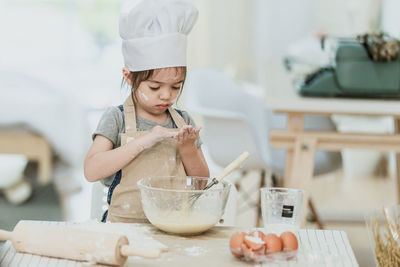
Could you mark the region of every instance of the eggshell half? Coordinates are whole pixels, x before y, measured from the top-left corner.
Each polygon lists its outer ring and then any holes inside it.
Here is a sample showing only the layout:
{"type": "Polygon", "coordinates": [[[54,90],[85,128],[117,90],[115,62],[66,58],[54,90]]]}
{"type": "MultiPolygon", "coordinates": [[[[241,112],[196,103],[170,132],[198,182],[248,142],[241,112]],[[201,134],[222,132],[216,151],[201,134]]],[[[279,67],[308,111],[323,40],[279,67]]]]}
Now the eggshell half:
{"type": "Polygon", "coordinates": [[[260,256],[261,255],[255,252],[244,243],[243,242],[242,247],[243,253],[246,259],[255,261],[255,260],[259,259],[260,256]]]}
{"type": "Polygon", "coordinates": [[[264,247],[265,243],[260,237],[256,237],[249,235],[245,235],[244,239],[244,243],[252,250],[255,251],[260,249],[264,247]]]}
{"type": "Polygon", "coordinates": [[[265,235],[262,231],[256,230],[254,231],[252,231],[249,235],[254,237],[258,237],[262,239],[263,241],[265,236],[265,235]]]}

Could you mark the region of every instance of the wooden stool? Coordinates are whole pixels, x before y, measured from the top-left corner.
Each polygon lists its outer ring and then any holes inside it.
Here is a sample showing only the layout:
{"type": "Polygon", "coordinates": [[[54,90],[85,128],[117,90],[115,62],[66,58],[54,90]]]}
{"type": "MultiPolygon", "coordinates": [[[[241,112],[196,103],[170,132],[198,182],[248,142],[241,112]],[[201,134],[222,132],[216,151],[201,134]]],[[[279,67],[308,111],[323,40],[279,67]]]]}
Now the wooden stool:
{"type": "Polygon", "coordinates": [[[7,130],[0,130],[0,153],[9,154],[21,154],[26,156],[29,161],[36,161],[38,164],[38,180],[39,184],[44,185],[48,184],[51,180],[52,170],[52,152],[51,147],[49,143],[44,137],[37,134],[26,132],[15,131],[7,130]]]}

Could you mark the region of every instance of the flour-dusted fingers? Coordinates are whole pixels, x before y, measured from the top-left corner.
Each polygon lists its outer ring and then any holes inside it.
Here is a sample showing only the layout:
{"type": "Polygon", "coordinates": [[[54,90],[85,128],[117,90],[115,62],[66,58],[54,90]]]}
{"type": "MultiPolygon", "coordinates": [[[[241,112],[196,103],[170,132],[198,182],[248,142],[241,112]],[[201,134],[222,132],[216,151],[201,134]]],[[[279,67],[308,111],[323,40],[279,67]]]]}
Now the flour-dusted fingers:
{"type": "Polygon", "coordinates": [[[155,126],[150,132],[136,139],[136,141],[142,150],[152,147],[155,144],[167,138],[175,137],[177,134],[177,132],[170,129],[159,126],[155,126]]]}
{"type": "Polygon", "coordinates": [[[194,128],[190,125],[188,125],[186,132],[187,130],[187,136],[190,136],[194,130],[194,128]]]}
{"type": "Polygon", "coordinates": [[[182,130],[185,132],[189,132],[194,128],[190,125],[186,125],[182,127],[182,130]]]}
{"type": "Polygon", "coordinates": [[[201,126],[196,126],[193,130],[193,132],[195,136],[196,139],[199,135],[200,131],[202,128],[201,126]]]}
{"type": "Polygon", "coordinates": [[[177,134],[177,130],[175,129],[171,129],[159,126],[156,126],[150,131],[157,134],[161,139],[170,138],[174,138],[177,134]]]}
{"type": "Polygon", "coordinates": [[[177,137],[177,139],[179,143],[182,143],[183,141],[184,131],[186,130],[182,129],[178,132],[177,137]]]}
{"type": "Polygon", "coordinates": [[[192,128],[188,136],[188,138],[192,140],[197,139],[197,138],[199,134],[200,129],[201,131],[201,127],[195,127],[193,128],[192,128]]]}
{"type": "Polygon", "coordinates": [[[178,134],[178,131],[170,131],[168,132],[167,132],[164,134],[165,138],[176,138],[178,134]]]}
{"type": "Polygon", "coordinates": [[[187,137],[189,132],[191,131],[192,127],[191,125],[186,125],[182,127],[180,131],[179,138],[180,136],[180,142],[184,142],[185,141],[187,137]]]}
{"type": "Polygon", "coordinates": [[[189,125],[184,125],[181,129],[180,128],[178,132],[179,134],[184,132],[187,131],[188,127],[189,129],[189,125]]]}
{"type": "Polygon", "coordinates": [[[178,138],[178,133],[179,135],[180,130],[176,128],[172,128],[174,129],[168,129],[168,132],[165,133],[165,137],[167,138],[171,138],[176,139],[178,138]]]}
{"type": "Polygon", "coordinates": [[[202,128],[202,126],[197,126],[193,129],[197,132],[201,132],[200,131],[202,128]]]}
{"type": "Polygon", "coordinates": [[[196,128],[192,128],[189,133],[188,138],[192,139],[196,139],[198,134],[198,131],[197,133],[196,128]]]}
{"type": "Polygon", "coordinates": [[[187,139],[190,129],[191,128],[185,127],[183,130],[182,137],[182,141],[185,141],[187,139]]]}

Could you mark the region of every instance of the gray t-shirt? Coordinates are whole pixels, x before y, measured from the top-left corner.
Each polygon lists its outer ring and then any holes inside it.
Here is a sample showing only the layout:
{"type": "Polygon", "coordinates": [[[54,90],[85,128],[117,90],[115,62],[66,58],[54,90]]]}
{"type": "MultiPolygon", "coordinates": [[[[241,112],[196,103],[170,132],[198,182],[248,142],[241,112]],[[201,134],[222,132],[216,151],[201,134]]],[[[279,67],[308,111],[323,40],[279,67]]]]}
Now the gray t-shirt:
{"type": "MultiPolygon", "coordinates": [[[[92,136],[93,141],[96,135],[101,135],[109,139],[113,144],[113,150],[121,145],[121,134],[125,132],[125,127],[124,118],[123,114],[117,106],[108,108],[102,116],[95,131],[92,136]]],[[[154,122],[143,118],[139,116],[136,116],[136,127],[138,131],[147,131],[158,125],[167,128],[177,128],[171,117],[168,112],[168,118],[164,122],[160,123],[154,122]]],[[[189,114],[185,111],[181,111],[184,121],[189,125],[196,126],[194,121],[189,114]]],[[[115,174],[100,181],[105,185],[110,186],[115,176],[115,174]]],[[[199,136],[196,143],[197,147],[199,147],[203,144],[199,136]]]]}

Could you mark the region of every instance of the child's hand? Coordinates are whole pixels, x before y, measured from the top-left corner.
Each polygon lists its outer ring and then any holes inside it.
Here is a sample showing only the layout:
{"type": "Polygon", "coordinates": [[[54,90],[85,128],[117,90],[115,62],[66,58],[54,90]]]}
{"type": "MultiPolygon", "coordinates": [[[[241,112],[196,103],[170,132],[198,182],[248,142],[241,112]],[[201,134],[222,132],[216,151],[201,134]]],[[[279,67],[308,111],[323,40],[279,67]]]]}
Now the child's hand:
{"type": "Polygon", "coordinates": [[[178,131],[169,129],[159,126],[155,126],[149,133],[136,139],[137,143],[138,143],[142,150],[149,148],[153,146],[157,143],[167,138],[172,138],[176,137],[178,131]]]}
{"type": "Polygon", "coordinates": [[[177,134],[176,139],[180,148],[186,147],[195,146],[195,143],[199,135],[199,133],[201,129],[202,128],[198,126],[194,128],[190,125],[184,125],[177,134]]]}

